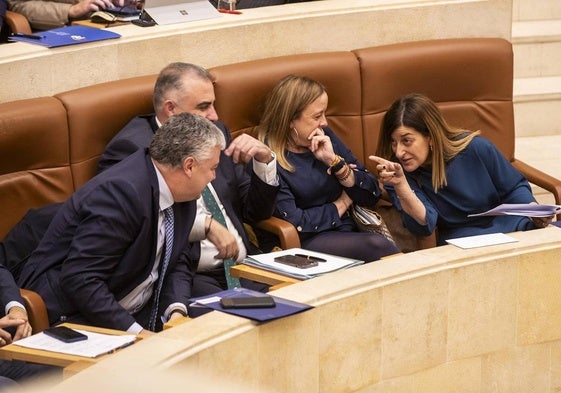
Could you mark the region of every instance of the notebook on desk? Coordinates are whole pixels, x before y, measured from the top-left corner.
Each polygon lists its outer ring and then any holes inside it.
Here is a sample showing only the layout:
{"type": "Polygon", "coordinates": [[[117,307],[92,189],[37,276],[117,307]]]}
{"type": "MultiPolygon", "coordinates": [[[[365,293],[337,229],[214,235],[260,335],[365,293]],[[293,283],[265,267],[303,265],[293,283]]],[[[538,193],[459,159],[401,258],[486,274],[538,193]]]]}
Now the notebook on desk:
{"type": "Polygon", "coordinates": [[[73,25],[40,32],[33,35],[21,36],[11,36],[10,41],[17,41],[26,42],[51,48],[97,41],[118,38],[122,35],[103,29],[78,25],[73,25]]]}
{"type": "Polygon", "coordinates": [[[221,16],[217,9],[213,7],[208,0],[145,0],[142,17],[144,19],[152,19],[159,25],[163,25],[214,18],[221,16]]]}

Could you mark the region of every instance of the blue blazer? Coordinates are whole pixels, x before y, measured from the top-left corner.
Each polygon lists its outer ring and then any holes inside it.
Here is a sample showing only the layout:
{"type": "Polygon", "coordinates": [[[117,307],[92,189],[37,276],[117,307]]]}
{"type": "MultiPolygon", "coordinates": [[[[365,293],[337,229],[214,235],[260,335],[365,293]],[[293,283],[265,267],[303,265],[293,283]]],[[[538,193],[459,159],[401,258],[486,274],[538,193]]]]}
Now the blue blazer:
{"type": "MultiPolygon", "coordinates": [[[[117,302],[148,277],[153,267],[156,252],[159,206],[159,189],[156,173],[147,149],[142,149],[108,170],[96,176],[74,193],[58,211],[39,245],[22,269],[18,283],[22,287],[37,291],[43,298],[46,304],[51,324],[64,320],[82,321],[93,325],[124,330],[130,327],[135,321],[146,327],[147,322],[134,317],[117,302]]],[[[174,203],[175,223],[175,236],[170,264],[165,276],[165,282],[160,299],[161,310],[165,310],[172,303],[179,302],[187,306],[191,293],[191,285],[196,266],[188,261],[189,246],[188,235],[196,215],[196,201],[174,203]]],[[[151,298],[146,307],[152,307],[151,298]]]]}
{"type": "MultiPolygon", "coordinates": [[[[272,186],[262,181],[252,170],[248,171],[244,165],[234,163],[232,158],[221,152],[219,165],[216,171],[216,177],[211,183],[233,224],[240,235],[249,253],[254,253],[258,252],[249,240],[243,224],[245,222],[251,223],[269,218],[273,213],[275,206],[275,202],[280,186],[272,186]]],[[[131,154],[136,150],[146,148],[150,143],[157,126],[154,114],[135,117],[110,141],[100,159],[98,166],[98,171],[103,171],[131,154]]],[[[231,135],[227,127],[219,122],[213,123],[223,132],[227,145],[232,141],[231,135]]],[[[192,259],[198,261],[200,256],[200,245],[198,242],[193,244],[192,259]]]]}

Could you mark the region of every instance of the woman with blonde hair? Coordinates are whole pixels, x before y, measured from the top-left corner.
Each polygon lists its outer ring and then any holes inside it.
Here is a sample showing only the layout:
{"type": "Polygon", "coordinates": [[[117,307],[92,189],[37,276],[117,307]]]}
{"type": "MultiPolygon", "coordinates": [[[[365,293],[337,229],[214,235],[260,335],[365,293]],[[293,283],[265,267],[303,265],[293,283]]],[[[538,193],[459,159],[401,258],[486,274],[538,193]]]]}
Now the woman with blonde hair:
{"type": "Polygon", "coordinates": [[[277,198],[275,215],[290,222],[297,228],[303,248],[369,262],[400,251],[394,244],[379,234],[359,232],[348,210],[353,203],[372,206],[378,201],[381,192],[377,181],[365,168],[327,125],[326,115],[328,96],[323,86],[318,82],[306,77],[290,75],[281,80],[269,95],[259,127],[259,138],[270,147],[276,155],[281,188],[277,198]]]}
{"type": "Polygon", "coordinates": [[[446,239],[490,233],[522,231],[547,226],[553,218],[531,218],[520,216],[498,216],[468,217],[468,215],[484,212],[501,204],[536,203],[527,180],[510,163],[491,142],[481,137],[479,131],[469,131],[450,127],[433,101],[421,94],[408,94],[394,102],[383,118],[376,156],[369,157],[377,163],[378,174],[397,208],[401,211],[404,225],[413,233],[420,236],[428,236],[438,227],[437,244],[445,244],[446,239]]]}

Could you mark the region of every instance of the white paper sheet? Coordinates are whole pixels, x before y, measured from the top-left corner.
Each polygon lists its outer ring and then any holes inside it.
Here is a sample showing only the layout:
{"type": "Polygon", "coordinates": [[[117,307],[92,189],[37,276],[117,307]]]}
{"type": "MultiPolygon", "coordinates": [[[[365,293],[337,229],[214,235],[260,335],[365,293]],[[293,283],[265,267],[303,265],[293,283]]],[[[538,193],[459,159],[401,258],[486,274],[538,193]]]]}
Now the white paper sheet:
{"type": "Polygon", "coordinates": [[[92,358],[109,353],[117,349],[124,347],[133,343],[136,339],[136,335],[113,335],[97,333],[83,330],[74,329],[88,336],[87,340],[71,343],[66,343],[46,335],[42,332],[14,342],[13,344],[24,347],[74,355],[92,358]]]}
{"type": "Polygon", "coordinates": [[[464,249],[474,248],[507,243],[516,242],[519,241],[512,237],[502,233],[492,233],[494,234],[489,234],[472,236],[453,239],[446,240],[448,243],[464,249]]]}
{"type": "Polygon", "coordinates": [[[557,205],[522,204],[501,204],[501,205],[482,213],[468,215],[468,217],[486,216],[509,215],[532,217],[549,217],[559,213],[561,210],[561,206],[557,205]]]}

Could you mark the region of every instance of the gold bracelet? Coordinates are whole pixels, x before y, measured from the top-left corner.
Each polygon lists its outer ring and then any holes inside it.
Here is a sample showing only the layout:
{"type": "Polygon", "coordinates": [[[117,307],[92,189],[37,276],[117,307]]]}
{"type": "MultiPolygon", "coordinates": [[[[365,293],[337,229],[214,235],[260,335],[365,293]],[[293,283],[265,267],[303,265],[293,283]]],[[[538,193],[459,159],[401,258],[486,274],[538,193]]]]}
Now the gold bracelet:
{"type": "Polygon", "coordinates": [[[333,160],[330,165],[330,167],[332,167],[338,164],[341,159],[342,158],[338,155],[335,155],[334,159],[333,160]]]}

